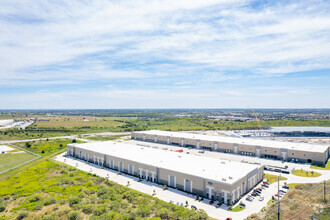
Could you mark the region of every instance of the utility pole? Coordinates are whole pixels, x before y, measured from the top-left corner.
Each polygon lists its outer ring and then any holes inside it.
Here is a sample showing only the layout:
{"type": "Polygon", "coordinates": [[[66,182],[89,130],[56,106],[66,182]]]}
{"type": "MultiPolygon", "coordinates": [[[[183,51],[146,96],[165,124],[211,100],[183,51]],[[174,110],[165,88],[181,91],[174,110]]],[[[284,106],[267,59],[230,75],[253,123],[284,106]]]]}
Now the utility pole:
{"type": "Polygon", "coordinates": [[[327,203],[326,196],[326,181],[324,181],[324,203],[327,203]]]}
{"type": "Polygon", "coordinates": [[[278,192],[277,196],[278,202],[278,220],[280,220],[280,193],[279,195],[280,185],[279,187],[280,176],[278,176],[278,192]]]}

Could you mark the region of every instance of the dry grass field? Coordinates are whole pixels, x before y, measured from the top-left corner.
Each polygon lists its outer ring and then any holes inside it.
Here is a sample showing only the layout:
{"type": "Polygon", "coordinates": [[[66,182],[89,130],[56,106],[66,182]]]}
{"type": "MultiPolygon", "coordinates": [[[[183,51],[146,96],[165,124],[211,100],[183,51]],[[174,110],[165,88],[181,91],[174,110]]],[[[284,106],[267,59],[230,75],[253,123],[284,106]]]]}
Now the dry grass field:
{"type": "MultiPolygon", "coordinates": [[[[281,212],[281,219],[293,220],[300,219],[304,219],[309,220],[311,215],[314,215],[315,219],[326,220],[330,220],[330,216],[329,197],[326,204],[323,199],[324,191],[324,183],[319,183],[317,184],[298,184],[292,187],[292,183],[290,189],[283,198],[280,202],[281,212]]],[[[277,202],[271,203],[269,207],[267,207],[265,211],[251,216],[247,219],[253,220],[252,219],[258,220],[263,219],[270,220],[277,219],[277,202]]],[[[330,180],[326,182],[326,191],[330,191],[330,180]]]]}
{"type": "Polygon", "coordinates": [[[79,120],[51,120],[49,121],[40,121],[36,122],[33,126],[35,127],[44,128],[66,128],[70,129],[75,128],[111,128],[119,126],[124,124],[124,123],[112,120],[91,120],[87,121],[79,120]]]}

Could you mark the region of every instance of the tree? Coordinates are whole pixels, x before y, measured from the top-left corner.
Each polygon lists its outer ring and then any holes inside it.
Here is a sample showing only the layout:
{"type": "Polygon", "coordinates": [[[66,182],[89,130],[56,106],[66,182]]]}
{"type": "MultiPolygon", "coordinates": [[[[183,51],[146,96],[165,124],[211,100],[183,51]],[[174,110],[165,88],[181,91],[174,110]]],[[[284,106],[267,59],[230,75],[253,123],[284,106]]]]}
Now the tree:
{"type": "Polygon", "coordinates": [[[25,148],[29,148],[33,145],[30,144],[32,143],[26,142],[25,146],[27,147],[25,148]]]}
{"type": "Polygon", "coordinates": [[[77,141],[78,140],[74,139],[73,138],[72,143],[77,143],[77,141]]]}

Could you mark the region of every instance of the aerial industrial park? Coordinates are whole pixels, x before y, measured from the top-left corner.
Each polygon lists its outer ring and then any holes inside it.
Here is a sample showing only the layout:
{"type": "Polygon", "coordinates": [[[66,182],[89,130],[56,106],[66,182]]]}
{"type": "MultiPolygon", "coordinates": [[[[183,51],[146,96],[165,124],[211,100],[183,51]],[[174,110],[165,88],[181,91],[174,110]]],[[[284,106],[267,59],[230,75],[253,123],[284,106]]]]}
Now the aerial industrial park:
{"type": "MultiPolygon", "coordinates": [[[[296,120],[285,120],[267,121],[268,124],[276,123],[295,124],[291,127],[259,127],[263,120],[257,121],[250,110],[246,110],[246,115],[251,115],[251,124],[244,124],[249,130],[205,129],[195,129],[193,124],[185,131],[181,131],[180,126],[182,122],[207,126],[211,122],[218,122],[214,125],[230,123],[225,119],[214,119],[200,115],[201,112],[189,113],[190,117],[177,117],[167,110],[166,123],[171,126],[167,129],[159,130],[157,124],[163,121],[163,112],[153,113],[151,120],[149,111],[138,113],[133,117],[127,117],[130,113],[124,113],[120,116],[116,116],[117,112],[96,110],[80,116],[72,113],[59,112],[55,114],[35,111],[23,114],[3,111],[2,126],[0,148],[3,165],[0,165],[0,176],[6,177],[12,173],[25,172],[25,167],[46,159],[65,164],[74,169],[132,189],[161,200],[168,204],[191,210],[191,218],[240,219],[249,219],[268,218],[277,213],[272,207],[282,204],[282,216],[287,212],[287,202],[297,190],[294,186],[309,183],[318,188],[320,194],[310,194],[311,197],[316,196],[320,199],[318,203],[319,211],[313,211],[313,216],[322,216],[326,209],[327,196],[326,191],[330,180],[329,165],[329,146],[330,140],[326,135],[311,132],[327,132],[328,127],[298,127],[296,120]],[[27,123],[25,127],[7,127],[13,123],[27,123]],[[135,130],[139,124],[145,128],[145,122],[149,124],[146,130],[135,130]],[[253,133],[268,132],[268,135],[245,135],[253,133]],[[173,132],[173,123],[177,124],[173,132]],[[154,119],[157,114],[160,119],[154,119]],[[131,127],[133,131],[126,131],[131,127]]],[[[31,211],[27,216],[32,215],[38,204],[47,204],[35,202],[31,211]]],[[[87,214],[82,208],[82,212],[77,214],[79,218],[86,218],[87,214]]],[[[71,214],[57,214],[66,219],[75,214],[73,210],[71,214]]],[[[238,127],[247,122],[238,121],[230,126],[238,127]]],[[[323,119],[311,119],[315,123],[325,123],[323,119]]],[[[3,216],[14,216],[8,209],[3,216]]],[[[68,194],[68,200],[75,198],[73,194],[68,194]]],[[[166,218],[177,218],[172,214],[168,214],[166,218]]],[[[8,195],[8,190],[3,190],[2,195],[8,195]]],[[[88,205],[93,207],[97,210],[98,205],[88,205]]],[[[61,201],[59,196],[54,202],[61,201]]],[[[84,204],[86,199],[77,204],[84,204]]],[[[312,213],[306,209],[305,213],[312,213]]]]}
{"type": "Polygon", "coordinates": [[[183,0],[168,1],[154,0],[121,1],[107,0],[88,1],[74,0],[9,0],[0,3],[0,220],[285,220],[330,220],[330,47],[330,0],[279,0],[275,1],[255,0],[242,1],[232,0],[193,1],[183,0]]]}

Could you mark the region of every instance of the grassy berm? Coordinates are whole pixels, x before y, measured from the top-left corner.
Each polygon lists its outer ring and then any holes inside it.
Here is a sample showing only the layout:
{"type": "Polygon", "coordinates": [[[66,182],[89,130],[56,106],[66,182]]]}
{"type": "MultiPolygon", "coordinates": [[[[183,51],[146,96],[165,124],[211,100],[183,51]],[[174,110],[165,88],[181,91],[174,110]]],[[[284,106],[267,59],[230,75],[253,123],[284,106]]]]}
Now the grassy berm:
{"type": "MultiPolygon", "coordinates": [[[[300,219],[304,219],[309,220],[313,214],[314,219],[323,220],[330,220],[330,215],[329,196],[326,204],[323,199],[324,191],[324,182],[316,184],[290,184],[290,190],[286,194],[280,201],[280,205],[281,211],[280,213],[281,219],[293,220],[300,219]]],[[[248,218],[250,220],[254,219],[255,220],[263,219],[268,220],[273,220],[277,219],[277,202],[274,202],[263,212],[258,213],[253,215],[248,218]]],[[[326,183],[326,191],[329,192],[330,188],[330,179],[326,183]]]]}
{"type": "Polygon", "coordinates": [[[70,219],[173,219],[209,219],[205,213],[201,213],[182,207],[167,203],[161,200],[120,185],[103,178],[87,173],[65,165],[50,161],[45,161],[20,173],[14,175],[0,182],[0,219],[70,219]]]}

